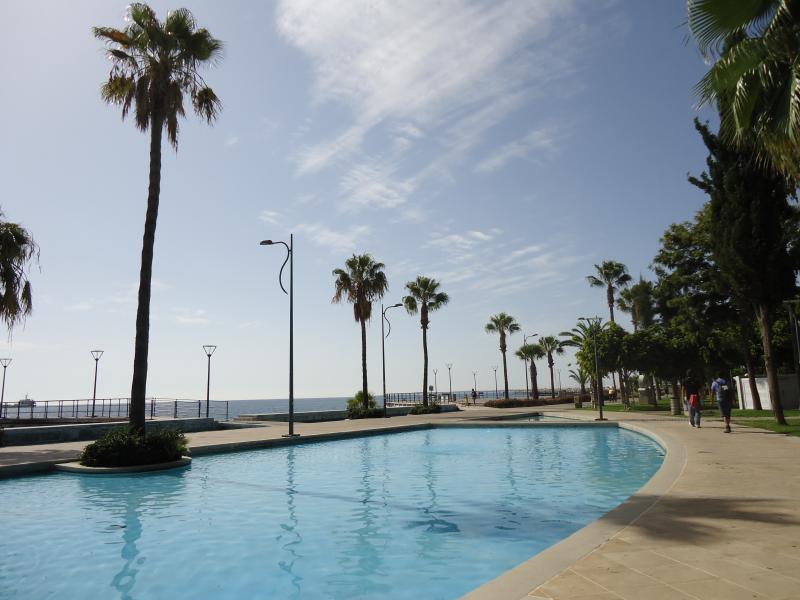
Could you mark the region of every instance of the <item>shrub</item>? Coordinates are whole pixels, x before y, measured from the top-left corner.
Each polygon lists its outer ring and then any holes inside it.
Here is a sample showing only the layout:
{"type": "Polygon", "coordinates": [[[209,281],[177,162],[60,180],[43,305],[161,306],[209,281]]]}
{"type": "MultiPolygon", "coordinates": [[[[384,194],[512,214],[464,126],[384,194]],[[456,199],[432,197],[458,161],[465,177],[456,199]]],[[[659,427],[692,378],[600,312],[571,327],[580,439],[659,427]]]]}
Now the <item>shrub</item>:
{"type": "Polygon", "coordinates": [[[110,430],[101,438],[86,447],[80,455],[80,463],[85,466],[104,467],[116,467],[146,465],[174,461],[179,459],[188,452],[185,435],[180,431],[166,428],[154,431],[144,436],[137,435],[128,426],[110,430]]]}
{"type": "Polygon", "coordinates": [[[353,398],[349,399],[347,403],[347,418],[352,419],[370,418],[383,416],[383,410],[377,407],[373,394],[368,394],[368,409],[365,409],[363,405],[363,391],[358,391],[353,398]]]}
{"type": "Polygon", "coordinates": [[[562,404],[570,401],[565,398],[557,398],[555,399],[525,400],[527,399],[492,400],[485,402],[483,406],[497,408],[505,408],[528,407],[542,406],[558,404],[562,404]]]}
{"type": "Polygon", "coordinates": [[[426,406],[419,404],[420,405],[415,405],[410,409],[409,414],[416,415],[436,413],[441,413],[441,406],[437,404],[431,404],[426,406]]]}

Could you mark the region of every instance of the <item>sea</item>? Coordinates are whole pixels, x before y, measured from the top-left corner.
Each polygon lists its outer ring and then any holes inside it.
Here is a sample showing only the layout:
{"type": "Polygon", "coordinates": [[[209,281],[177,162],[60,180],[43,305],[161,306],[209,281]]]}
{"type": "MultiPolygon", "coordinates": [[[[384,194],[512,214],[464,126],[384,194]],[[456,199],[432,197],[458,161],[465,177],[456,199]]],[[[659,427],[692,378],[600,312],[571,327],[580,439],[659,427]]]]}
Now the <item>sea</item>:
{"type": "MultiPolygon", "coordinates": [[[[253,414],[284,413],[289,411],[289,399],[251,399],[249,400],[228,400],[229,418],[234,418],[241,414],[253,414]]],[[[294,398],[294,412],[305,412],[335,410],[345,410],[347,405],[348,397],[324,397],[320,398],[294,398]]]]}

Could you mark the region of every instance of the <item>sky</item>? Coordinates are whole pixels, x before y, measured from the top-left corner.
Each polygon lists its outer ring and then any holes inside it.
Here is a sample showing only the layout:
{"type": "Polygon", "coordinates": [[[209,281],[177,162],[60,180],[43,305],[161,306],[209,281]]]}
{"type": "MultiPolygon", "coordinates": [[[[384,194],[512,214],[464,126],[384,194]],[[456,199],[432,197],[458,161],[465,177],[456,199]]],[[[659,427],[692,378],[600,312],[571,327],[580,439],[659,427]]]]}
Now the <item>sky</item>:
{"type": "MultiPolygon", "coordinates": [[[[288,302],[276,279],[285,255],[281,247],[258,246],[266,238],[295,241],[295,397],[349,396],[360,388],[360,334],[350,306],[333,304],[333,271],[354,253],[368,252],[385,264],[390,287],[384,304],[400,302],[406,283],[421,274],[437,278],[452,301],[430,317],[430,382],[447,391],[447,363],[452,363],[453,389],[479,388],[494,390],[494,365],[502,366],[497,337],[483,332],[490,315],[507,311],[523,326],[509,341],[511,351],[522,345],[522,334],[555,334],[573,327],[580,316],[608,314],[604,292],[586,284],[595,263],[610,259],[625,263],[633,276],[652,277],[649,266],[666,226],[692,218],[705,199],[685,178],[704,169],[705,151],[691,121],[699,113],[691,89],[707,68],[687,33],[684,1],[598,0],[370,0],[243,2],[188,2],[198,22],[226,44],[222,61],[202,74],[223,102],[222,114],[212,128],[190,115],[181,125],[178,152],[165,145],[154,267],[148,396],[197,399],[206,395],[205,343],[219,346],[212,359],[212,399],[285,398],[288,394],[288,302]]],[[[28,227],[40,247],[40,260],[31,273],[35,310],[0,346],[0,354],[13,358],[6,383],[6,400],[90,398],[95,365],[89,350],[101,349],[97,397],[124,397],[130,395],[137,288],[147,190],[149,137],[99,98],[110,65],[103,44],[91,35],[91,26],[124,26],[125,3],[106,0],[0,0],[0,205],[7,219],[28,227]]],[[[421,390],[422,354],[419,319],[393,308],[386,347],[388,392],[421,390]]],[[[380,394],[380,305],[368,329],[369,389],[380,394]]],[[[525,388],[524,363],[508,353],[510,387],[525,388]]],[[[568,353],[555,362],[565,387],[572,358],[568,353]]],[[[160,18],[179,3],[151,1],[160,18]]],[[[539,386],[549,385],[545,361],[539,364],[539,386]]]]}

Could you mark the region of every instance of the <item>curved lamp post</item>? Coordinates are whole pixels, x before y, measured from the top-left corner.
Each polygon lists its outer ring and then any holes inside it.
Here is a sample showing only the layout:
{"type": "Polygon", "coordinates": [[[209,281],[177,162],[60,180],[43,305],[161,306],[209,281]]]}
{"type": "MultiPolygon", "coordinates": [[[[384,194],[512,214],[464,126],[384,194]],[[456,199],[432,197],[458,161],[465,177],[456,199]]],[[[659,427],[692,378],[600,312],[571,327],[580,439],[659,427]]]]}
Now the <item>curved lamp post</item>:
{"type": "Polygon", "coordinates": [[[9,365],[13,360],[10,358],[0,358],[0,364],[3,368],[2,391],[0,391],[0,420],[3,416],[4,396],[4,392],[6,376],[6,370],[9,365]]]}
{"type": "MultiPolygon", "coordinates": [[[[528,364],[527,366],[528,359],[524,357],[524,364],[526,387],[526,399],[530,399],[530,389],[529,385],[528,368],[528,364]]],[[[523,346],[527,344],[527,339],[529,338],[538,337],[538,332],[533,334],[524,335],[523,342],[523,346]]],[[[534,382],[530,382],[531,386],[534,382]]]]}
{"type": "Polygon", "coordinates": [[[451,403],[453,402],[452,389],[452,383],[451,370],[453,366],[453,363],[446,363],[446,366],[448,370],[449,386],[449,402],[451,403]]]}
{"type": "Polygon", "coordinates": [[[211,361],[211,357],[215,351],[217,347],[216,345],[203,345],[203,348],[206,354],[208,359],[207,376],[207,389],[206,408],[206,412],[205,417],[209,419],[210,395],[210,383],[211,361]]]}
{"type": "Polygon", "coordinates": [[[288,245],[282,241],[265,240],[259,243],[263,246],[269,246],[279,244],[285,245],[287,252],[287,256],[279,272],[279,284],[284,293],[289,296],[289,430],[288,434],[282,437],[293,437],[299,435],[294,433],[294,405],[293,382],[293,234],[290,234],[290,241],[288,245]],[[289,292],[284,287],[282,281],[282,273],[288,261],[289,265],[289,292]]]}
{"type": "Polygon", "coordinates": [[[382,322],[381,320],[382,343],[382,373],[383,395],[383,417],[387,418],[386,401],[386,374],[385,351],[385,340],[389,335],[391,331],[391,324],[386,316],[386,312],[392,308],[401,307],[403,303],[398,303],[384,308],[383,304],[381,304],[382,322]],[[384,332],[384,320],[389,326],[388,331],[384,332]]]}
{"type": "Polygon", "coordinates": [[[93,419],[95,416],[96,390],[97,384],[98,370],[99,360],[105,351],[101,350],[94,350],[90,352],[92,356],[95,361],[94,382],[93,388],[92,409],[91,415],[93,419]]]}
{"type": "Polygon", "coordinates": [[[582,317],[578,319],[586,322],[591,326],[593,339],[595,362],[595,375],[596,397],[598,402],[599,412],[599,416],[598,420],[602,421],[605,420],[603,416],[603,399],[601,382],[599,376],[599,366],[597,350],[596,333],[596,327],[599,327],[602,320],[602,318],[598,316],[593,317],[582,317]]]}

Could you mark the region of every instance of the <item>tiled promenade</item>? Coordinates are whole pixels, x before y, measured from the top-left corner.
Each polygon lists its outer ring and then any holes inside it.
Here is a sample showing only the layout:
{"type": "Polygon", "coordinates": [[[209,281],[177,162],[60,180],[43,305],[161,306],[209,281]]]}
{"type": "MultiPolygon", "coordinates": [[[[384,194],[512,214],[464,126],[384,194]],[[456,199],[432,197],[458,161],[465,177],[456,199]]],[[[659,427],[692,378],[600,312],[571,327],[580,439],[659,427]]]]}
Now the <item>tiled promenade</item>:
{"type": "MultiPolygon", "coordinates": [[[[626,503],[577,533],[468,595],[478,599],[660,600],[667,599],[726,600],[751,599],[800,600],[800,439],[739,427],[730,436],[722,433],[719,421],[708,419],[701,430],[691,428],[685,420],[656,415],[608,413],[608,417],[657,436],[668,449],[664,465],[654,478],[626,503]]],[[[357,421],[299,424],[295,428],[305,439],[432,422],[452,422],[531,409],[502,410],[471,408],[460,413],[357,421]]],[[[189,434],[190,445],[196,455],[231,445],[243,447],[276,443],[286,431],[286,423],[261,427],[189,434]]],[[[73,460],[86,442],[0,448],[0,470],[73,460]]],[[[542,409],[569,418],[592,418],[592,414],[564,409],[542,409]]]]}

